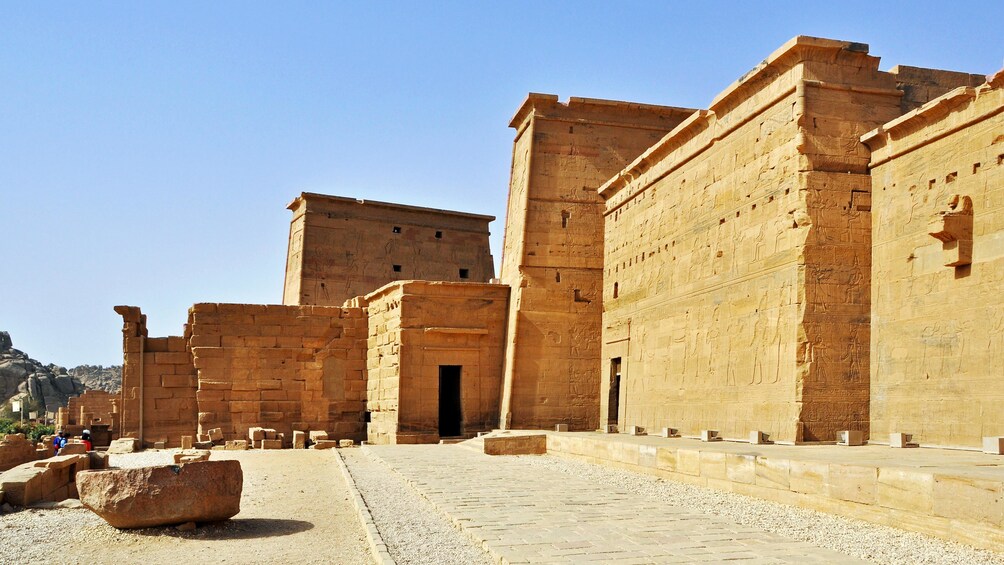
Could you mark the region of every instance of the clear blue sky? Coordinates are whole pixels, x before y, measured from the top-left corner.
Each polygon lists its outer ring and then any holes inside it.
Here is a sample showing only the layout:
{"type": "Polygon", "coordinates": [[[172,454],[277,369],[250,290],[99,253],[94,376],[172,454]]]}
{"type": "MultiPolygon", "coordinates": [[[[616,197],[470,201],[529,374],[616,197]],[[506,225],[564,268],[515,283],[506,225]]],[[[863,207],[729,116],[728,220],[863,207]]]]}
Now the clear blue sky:
{"type": "Polygon", "coordinates": [[[529,91],[699,107],[788,39],[799,34],[867,42],[884,67],[905,64],[990,73],[1002,68],[1004,3],[878,2],[502,2],[428,3],[65,2],[56,4],[6,3],[0,12],[0,330],[11,331],[15,346],[42,361],[65,365],[121,363],[121,320],[111,309],[116,304],[139,305],[149,317],[150,335],[179,335],[192,302],[280,303],[290,213],[284,207],[298,192],[309,191],[492,214],[492,249],[499,260],[513,133],[507,121],[529,91]]]}

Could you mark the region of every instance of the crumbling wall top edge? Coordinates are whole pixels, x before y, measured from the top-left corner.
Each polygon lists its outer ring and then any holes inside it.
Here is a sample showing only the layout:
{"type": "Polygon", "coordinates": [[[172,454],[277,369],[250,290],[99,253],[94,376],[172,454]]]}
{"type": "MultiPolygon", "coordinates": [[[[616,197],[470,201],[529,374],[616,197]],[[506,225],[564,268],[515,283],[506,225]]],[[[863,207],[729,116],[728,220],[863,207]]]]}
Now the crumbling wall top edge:
{"type": "Polygon", "coordinates": [[[321,200],[328,203],[345,204],[351,206],[368,206],[415,212],[452,216],[488,222],[495,221],[496,216],[450,210],[393,203],[374,200],[361,199],[307,192],[304,192],[290,204],[289,209],[295,209],[294,205],[301,201],[306,202],[313,200],[321,200]]]}

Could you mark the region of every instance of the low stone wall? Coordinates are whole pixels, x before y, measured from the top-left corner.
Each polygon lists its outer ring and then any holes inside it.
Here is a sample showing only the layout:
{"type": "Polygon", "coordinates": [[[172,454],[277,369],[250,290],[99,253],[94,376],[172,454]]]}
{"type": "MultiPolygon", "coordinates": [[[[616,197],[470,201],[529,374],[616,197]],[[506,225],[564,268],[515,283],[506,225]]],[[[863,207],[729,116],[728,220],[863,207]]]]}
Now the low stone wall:
{"type": "Polygon", "coordinates": [[[823,446],[766,446],[727,442],[708,444],[689,439],[667,439],[656,437],[630,438],[615,435],[547,433],[547,453],[658,476],[690,484],[724,490],[913,531],[997,551],[1004,551],[1004,472],[997,466],[1000,457],[971,452],[925,449],[897,449],[875,446],[851,447],[823,446]]]}
{"type": "Polygon", "coordinates": [[[520,435],[510,436],[488,437],[484,437],[484,453],[488,455],[541,455],[547,453],[547,436],[543,434],[538,435],[520,435]]]}
{"type": "Polygon", "coordinates": [[[27,506],[38,502],[51,501],[55,502],[78,497],[75,481],[76,473],[90,468],[90,456],[86,454],[60,455],[45,460],[23,464],[0,474],[0,490],[4,495],[4,500],[12,505],[27,506]]]}

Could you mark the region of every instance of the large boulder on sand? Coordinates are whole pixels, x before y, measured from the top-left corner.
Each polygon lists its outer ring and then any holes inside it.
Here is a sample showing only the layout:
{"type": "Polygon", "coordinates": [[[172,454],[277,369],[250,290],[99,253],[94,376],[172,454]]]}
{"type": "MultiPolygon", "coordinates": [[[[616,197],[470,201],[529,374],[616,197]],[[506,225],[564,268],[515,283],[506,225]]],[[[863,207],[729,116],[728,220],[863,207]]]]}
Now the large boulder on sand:
{"type": "Polygon", "coordinates": [[[117,528],[139,528],[195,522],[213,522],[231,518],[239,512],[243,481],[243,474],[239,461],[208,461],[166,466],[79,472],[76,481],[81,503],[117,528]]]}

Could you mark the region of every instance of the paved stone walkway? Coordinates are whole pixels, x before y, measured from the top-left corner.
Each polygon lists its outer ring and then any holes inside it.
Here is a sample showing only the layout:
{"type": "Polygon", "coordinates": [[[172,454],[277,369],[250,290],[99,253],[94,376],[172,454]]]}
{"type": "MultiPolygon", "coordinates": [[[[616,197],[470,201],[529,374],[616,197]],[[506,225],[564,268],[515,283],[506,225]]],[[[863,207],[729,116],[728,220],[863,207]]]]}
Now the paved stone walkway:
{"type": "Polygon", "coordinates": [[[491,457],[461,446],[443,445],[397,446],[364,447],[403,477],[474,540],[481,543],[501,563],[571,563],[594,562],[625,564],[741,561],[745,563],[864,563],[858,559],[726,520],[628,492],[608,491],[589,481],[531,467],[515,457],[491,457]]]}

